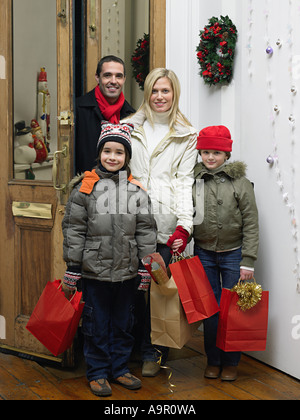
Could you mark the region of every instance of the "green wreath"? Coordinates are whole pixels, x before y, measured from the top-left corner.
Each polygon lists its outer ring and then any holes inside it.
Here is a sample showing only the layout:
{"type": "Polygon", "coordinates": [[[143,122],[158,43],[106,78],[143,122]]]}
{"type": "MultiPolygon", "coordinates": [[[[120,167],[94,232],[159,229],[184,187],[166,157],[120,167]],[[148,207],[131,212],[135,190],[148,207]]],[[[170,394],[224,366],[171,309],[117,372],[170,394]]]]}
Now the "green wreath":
{"type": "Polygon", "coordinates": [[[149,67],[150,45],[150,38],[149,34],[144,34],[144,37],[138,40],[137,43],[136,48],[133,53],[131,58],[131,62],[133,71],[133,76],[138,84],[141,90],[144,90],[144,83],[146,78],[149,73],[149,67]]]}
{"type": "Polygon", "coordinates": [[[209,20],[209,24],[204,29],[200,31],[200,43],[197,48],[197,59],[201,69],[200,72],[200,76],[203,77],[205,83],[211,86],[214,85],[219,85],[231,82],[233,75],[233,69],[235,50],[238,36],[238,32],[236,27],[228,16],[221,16],[220,19],[213,17],[209,20]]]}

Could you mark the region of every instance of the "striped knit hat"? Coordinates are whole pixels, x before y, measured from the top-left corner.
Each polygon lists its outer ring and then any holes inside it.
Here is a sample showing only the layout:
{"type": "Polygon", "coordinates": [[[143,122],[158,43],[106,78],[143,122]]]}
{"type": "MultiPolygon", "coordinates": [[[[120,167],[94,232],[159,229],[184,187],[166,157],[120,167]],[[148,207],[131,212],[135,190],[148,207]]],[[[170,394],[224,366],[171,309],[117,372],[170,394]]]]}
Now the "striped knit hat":
{"type": "Polygon", "coordinates": [[[133,124],[127,123],[112,124],[112,123],[105,121],[102,122],[101,133],[97,145],[97,154],[99,154],[100,147],[107,142],[117,142],[123,144],[127,149],[131,159],[132,155],[131,138],[131,134],[134,128],[133,124]]]}

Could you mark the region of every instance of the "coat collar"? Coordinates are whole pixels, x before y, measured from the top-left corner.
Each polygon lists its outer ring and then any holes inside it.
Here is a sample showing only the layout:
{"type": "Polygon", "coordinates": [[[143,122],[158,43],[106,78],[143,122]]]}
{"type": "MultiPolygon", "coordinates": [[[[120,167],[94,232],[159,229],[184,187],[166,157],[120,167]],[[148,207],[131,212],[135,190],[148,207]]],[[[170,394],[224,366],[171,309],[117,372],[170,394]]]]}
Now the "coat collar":
{"type": "MultiPolygon", "coordinates": [[[[82,182],[82,184],[79,190],[81,192],[85,194],[90,195],[92,192],[96,183],[102,178],[102,175],[97,173],[96,169],[91,170],[93,171],[86,171],[83,178],[81,178],[82,182]]],[[[128,179],[128,183],[129,182],[143,189],[145,189],[144,188],[141,183],[134,179],[132,175],[130,175],[128,179]]],[[[104,176],[105,178],[105,173],[104,176]]]]}
{"type": "Polygon", "coordinates": [[[225,174],[231,178],[233,179],[237,179],[246,176],[246,171],[247,165],[243,162],[238,161],[230,163],[229,163],[224,166],[218,171],[213,174],[206,168],[202,162],[198,163],[195,168],[194,172],[194,176],[197,177],[203,177],[206,175],[215,176],[213,175],[225,174]]]}
{"type": "Polygon", "coordinates": [[[82,184],[79,191],[86,194],[90,195],[95,185],[100,179],[99,175],[97,174],[95,169],[91,170],[93,171],[87,171],[84,173],[84,177],[82,180],[82,184]]]}

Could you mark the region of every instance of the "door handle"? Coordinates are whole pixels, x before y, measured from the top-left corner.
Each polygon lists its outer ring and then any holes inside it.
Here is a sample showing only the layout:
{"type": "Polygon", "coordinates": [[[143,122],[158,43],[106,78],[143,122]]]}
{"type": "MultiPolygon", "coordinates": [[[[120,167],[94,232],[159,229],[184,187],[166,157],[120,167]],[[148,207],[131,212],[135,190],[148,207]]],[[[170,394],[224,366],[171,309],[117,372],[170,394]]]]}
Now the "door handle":
{"type": "Polygon", "coordinates": [[[58,168],[59,156],[61,155],[62,158],[67,158],[68,156],[68,146],[64,145],[62,149],[62,150],[57,151],[54,153],[53,164],[52,174],[53,182],[53,186],[56,191],[60,191],[64,193],[68,192],[67,191],[67,184],[59,184],[59,180],[57,178],[58,172],[58,168]]]}

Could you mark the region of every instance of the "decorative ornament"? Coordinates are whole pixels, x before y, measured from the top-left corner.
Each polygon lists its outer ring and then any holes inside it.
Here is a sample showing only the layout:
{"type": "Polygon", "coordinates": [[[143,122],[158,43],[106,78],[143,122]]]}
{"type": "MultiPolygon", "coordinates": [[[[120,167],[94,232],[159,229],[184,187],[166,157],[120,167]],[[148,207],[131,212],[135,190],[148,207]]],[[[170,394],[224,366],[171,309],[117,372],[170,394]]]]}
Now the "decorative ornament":
{"type": "Polygon", "coordinates": [[[276,44],[280,49],[282,46],[282,42],[279,38],[276,42],[276,44]]]}
{"type": "Polygon", "coordinates": [[[291,124],[294,124],[295,122],[295,118],[293,114],[292,113],[289,117],[289,120],[291,124]]]}
{"type": "Polygon", "coordinates": [[[277,113],[281,112],[280,111],[280,107],[277,105],[274,106],[274,111],[277,113]]]}
{"type": "Polygon", "coordinates": [[[297,92],[297,87],[296,86],[292,86],[291,88],[291,92],[294,94],[298,93],[297,92]]]}
{"type": "Polygon", "coordinates": [[[237,303],[237,304],[243,312],[250,309],[257,305],[258,302],[261,301],[262,295],[262,287],[256,283],[255,279],[254,282],[245,282],[239,281],[238,284],[230,291],[238,293],[239,299],[237,303]]]}
{"type": "Polygon", "coordinates": [[[271,155],[269,155],[266,160],[268,164],[273,165],[274,163],[274,157],[271,155]]]}
{"type": "Polygon", "coordinates": [[[270,46],[268,46],[266,50],[266,52],[268,55],[272,55],[273,53],[274,52],[272,47],[270,46]]]}
{"type": "Polygon", "coordinates": [[[131,62],[133,70],[133,76],[138,84],[141,90],[144,90],[144,83],[146,78],[149,73],[149,67],[150,45],[150,38],[149,34],[144,34],[144,37],[139,39],[137,42],[136,48],[133,53],[131,58],[131,62]]]}
{"type": "Polygon", "coordinates": [[[209,24],[204,29],[200,31],[200,43],[197,47],[197,59],[200,66],[200,76],[203,77],[205,83],[211,86],[214,85],[218,85],[227,84],[231,82],[233,75],[233,68],[236,43],[237,43],[238,33],[237,29],[228,16],[221,16],[220,19],[213,17],[209,20],[209,24]]]}

